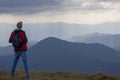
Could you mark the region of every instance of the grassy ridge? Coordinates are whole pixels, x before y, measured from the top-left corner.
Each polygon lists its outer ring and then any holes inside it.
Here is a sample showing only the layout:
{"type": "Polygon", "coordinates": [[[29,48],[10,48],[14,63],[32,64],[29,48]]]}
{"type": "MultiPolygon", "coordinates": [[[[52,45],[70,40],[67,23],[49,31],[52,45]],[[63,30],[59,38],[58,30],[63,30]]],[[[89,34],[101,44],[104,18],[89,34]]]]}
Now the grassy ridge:
{"type": "MultiPolygon", "coordinates": [[[[110,75],[101,73],[91,74],[79,73],[69,72],[63,73],[65,72],[58,72],[54,73],[44,72],[32,72],[30,73],[31,75],[31,79],[34,80],[120,80],[120,76],[118,75],[110,75]]],[[[1,71],[0,72],[0,80],[26,80],[25,75],[23,71],[20,71],[16,72],[16,77],[14,78],[12,78],[10,77],[10,73],[9,72],[1,71]]]]}

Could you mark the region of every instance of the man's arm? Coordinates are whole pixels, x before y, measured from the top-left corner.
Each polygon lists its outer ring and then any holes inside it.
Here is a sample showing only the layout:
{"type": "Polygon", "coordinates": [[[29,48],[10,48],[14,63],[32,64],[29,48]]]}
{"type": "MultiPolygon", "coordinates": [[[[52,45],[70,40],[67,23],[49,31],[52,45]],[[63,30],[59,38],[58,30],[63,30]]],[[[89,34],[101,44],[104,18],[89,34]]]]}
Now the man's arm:
{"type": "Polygon", "coordinates": [[[28,41],[25,31],[24,33],[24,38],[25,36],[24,42],[27,43],[28,41]]]}
{"type": "Polygon", "coordinates": [[[26,34],[23,30],[20,34],[21,38],[23,43],[27,43],[28,41],[26,34]]]}
{"type": "Polygon", "coordinates": [[[12,41],[14,33],[12,32],[9,39],[9,43],[12,43],[12,41]]]}

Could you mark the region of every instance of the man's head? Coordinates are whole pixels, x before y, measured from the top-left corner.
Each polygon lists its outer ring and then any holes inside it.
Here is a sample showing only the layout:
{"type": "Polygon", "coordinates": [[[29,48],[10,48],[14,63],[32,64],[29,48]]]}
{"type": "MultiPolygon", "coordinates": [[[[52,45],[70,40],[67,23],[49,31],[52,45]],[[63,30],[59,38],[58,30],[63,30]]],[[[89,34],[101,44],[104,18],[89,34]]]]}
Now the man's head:
{"type": "Polygon", "coordinates": [[[18,22],[16,26],[17,26],[17,28],[21,29],[22,27],[23,22],[21,21],[19,22],[18,22]]]}

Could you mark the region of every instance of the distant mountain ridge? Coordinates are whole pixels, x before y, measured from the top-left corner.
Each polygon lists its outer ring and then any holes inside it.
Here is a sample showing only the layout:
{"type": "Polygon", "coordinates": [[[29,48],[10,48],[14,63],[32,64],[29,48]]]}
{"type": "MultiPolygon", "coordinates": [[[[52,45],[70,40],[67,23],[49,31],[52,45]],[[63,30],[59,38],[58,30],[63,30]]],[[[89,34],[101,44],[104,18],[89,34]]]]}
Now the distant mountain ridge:
{"type": "Polygon", "coordinates": [[[0,47],[0,56],[13,55],[14,51],[13,53],[13,49],[11,45],[4,47],[0,47]]]}
{"type": "Polygon", "coordinates": [[[80,42],[89,43],[97,43],[102,44],[108,46],[117,50],[120,50],[120,34],[107,34],[97,33],[93,33],[95,34],[90,34],[82,36],[78,36],[70,38],[69,41],[76,42],[82,43],[80,42]]]}
{"type": "MultiPolygon", "coordinates": [[[[12,46],[13,45],[9,45],[5,47],[0,47],[0,56],[4,56],[13,55],[14,54],[14,50],[12,46]]],[[[27,48],[30,48],[38,42],[36,41],[31,41],[33,42],[28,42],[27,46],[29,47],[27,48]]]]}

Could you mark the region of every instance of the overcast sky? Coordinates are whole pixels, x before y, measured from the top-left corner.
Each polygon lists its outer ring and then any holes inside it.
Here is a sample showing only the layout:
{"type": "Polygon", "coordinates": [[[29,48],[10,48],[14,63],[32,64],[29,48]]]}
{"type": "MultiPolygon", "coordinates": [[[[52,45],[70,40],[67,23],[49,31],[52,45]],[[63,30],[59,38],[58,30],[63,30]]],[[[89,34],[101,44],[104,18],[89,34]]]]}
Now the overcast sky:
{"type": "Polygon", "coordinates": [[[24,21],[26,23],[35,23],[52,22],[62,22],[69,23],[86,24],[94,24],[108,22],[119,22],[120,20],[120,0],[0,0],[0,23],[14,23],[20,20],[24,21]]]}

